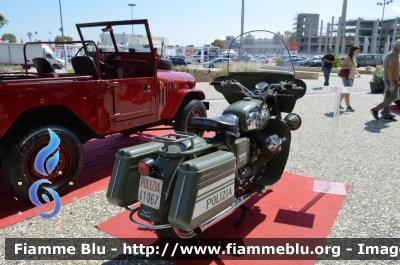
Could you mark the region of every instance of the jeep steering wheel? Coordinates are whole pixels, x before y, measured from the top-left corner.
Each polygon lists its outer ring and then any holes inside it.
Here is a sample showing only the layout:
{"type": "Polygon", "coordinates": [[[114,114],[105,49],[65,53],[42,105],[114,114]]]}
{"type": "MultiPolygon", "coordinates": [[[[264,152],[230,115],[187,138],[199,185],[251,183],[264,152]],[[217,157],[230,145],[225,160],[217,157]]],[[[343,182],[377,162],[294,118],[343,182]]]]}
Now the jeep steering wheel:
{"type": "Polygon", "coordinates": [[[83,46],[79,48],[75,55],[75,56],[79,56],[78,55],[85,47],[85,50],[83,51],[85,51],[83,55],[87,56],[86,51],[87,53],[87,49],[90,45],[93,46],[93,55],[95,55],[96,51],[94,44],[89,42],[90,43],[87,43],[83,44],[83,46]]]}

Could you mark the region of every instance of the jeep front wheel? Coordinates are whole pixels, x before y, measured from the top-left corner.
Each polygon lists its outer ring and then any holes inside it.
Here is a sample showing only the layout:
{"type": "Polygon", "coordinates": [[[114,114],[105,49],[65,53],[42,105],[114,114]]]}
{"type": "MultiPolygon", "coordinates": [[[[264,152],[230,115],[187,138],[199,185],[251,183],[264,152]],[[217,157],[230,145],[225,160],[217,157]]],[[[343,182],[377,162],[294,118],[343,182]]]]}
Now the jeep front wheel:
{"type": "Polygon", "coordinates": [[[51,188],[60,194],[64,194],[77,180],[82,170],[84,159],[82,144],[74,133],[65,127],[56,125],[49,125],[35,128],[14,139],[8,146],[2,162],[2,171],[4,180],[8,187],[24,198],[29,198],[29,189],[33,183],[41,179],[47,179],[53,183],[43,186],[51,188]],[[59,137],[59,142],[58,146],[54,145],[54,138],[59,137]],[[55,133],[56,137],[51,138],[49,129],[55,133]],[[36,158],[41,150],[40,159],[35,163],[36,158]],[[37,169],[41,163],[40,174],[37,169]],[[56,159],[58,154],[58,159],[50,161],[52,157],[56,159]],[[50,146],[50,138],[53,143],[50,146]]]}
{"type": "MultiPolygon", "coordinates": [[[[179,109],[175,117],[175,122],[174,127],[175,131],[185,131],[190,133],[194,133],[192,130],[188,130],[187,127],[189,122],[192,118],[199,117],[207,117],[206,109],[204,105],[200,100],[195,99],[190,101],[185,101],[184,103],[179,109]]],[[[201,134],[200,136],[204,133],[199,133],[201,134]]]]}

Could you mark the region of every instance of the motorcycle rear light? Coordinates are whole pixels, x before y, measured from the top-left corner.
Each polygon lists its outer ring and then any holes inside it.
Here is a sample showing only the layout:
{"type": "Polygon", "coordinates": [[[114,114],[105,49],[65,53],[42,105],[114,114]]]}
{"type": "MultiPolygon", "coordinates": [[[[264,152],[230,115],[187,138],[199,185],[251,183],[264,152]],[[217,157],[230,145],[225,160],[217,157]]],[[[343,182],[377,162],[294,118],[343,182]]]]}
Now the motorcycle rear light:
{"type": "Polygon", "coordinates": [[[141,175],[146,176],[148,176],[155,172],[156,168],[156,164],[154,160],[151,158],[144,158],[138,162],[138,171],[141,175]]]}

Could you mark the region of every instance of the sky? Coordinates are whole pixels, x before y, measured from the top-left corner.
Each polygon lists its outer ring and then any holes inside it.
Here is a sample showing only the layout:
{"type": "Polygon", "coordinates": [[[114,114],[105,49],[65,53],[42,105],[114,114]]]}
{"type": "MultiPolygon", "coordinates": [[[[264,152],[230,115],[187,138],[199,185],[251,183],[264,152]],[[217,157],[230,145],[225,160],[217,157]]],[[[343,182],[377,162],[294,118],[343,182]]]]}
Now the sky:
{"type": "MultiPolygon", "coordinates": [[[[241,14],[242,0],[203,0],[199,1],[185,0],[78,0],[61,0],[62,15],[65,35],[70,36],[75,40],[79,39],[75,24],[80,23],[96,22],[118,20],[130,20],[132,16],[130,3],[135,4],[133,11],[133,19],[148,19],[150,26],[150,32],[154,36],[169,38],[169,45],[190,45],[201,46],[205,44],[209,44],[216,39],[223,39],[227,36],[236,36],[240,34],[241,28],[241,14]]],[[[293,20],[297,13],[307,13],[320,14],[320,21],[324,19],[324,28],[334,15],[336,22],[341,14],[343,0],[244,0],[244,32],[252,30],[267,30],[282,33],[287,30],[292,31],[293,20]]],[[[49,39],[54,40],[55,35],[61,35],[59,30],[61,26],[59,0],[0,0],[0,11],[9,22],[6,26],[0,29],[0,36],[6,33],[12,33],[17,37],[18,43],[22,37],[24,42],[28,41],[27,33],[32,31],[34,39],[45,41],[49,39]]],[[[376,19],[382,17],[383,6],[378,6],[377,3],[383,0],[348,0],[347,19],[362,17],[376,19]]],[[[400,0],[395,0],[390,4],[385,7],[384,18],[400,16],[400,0]]]]}

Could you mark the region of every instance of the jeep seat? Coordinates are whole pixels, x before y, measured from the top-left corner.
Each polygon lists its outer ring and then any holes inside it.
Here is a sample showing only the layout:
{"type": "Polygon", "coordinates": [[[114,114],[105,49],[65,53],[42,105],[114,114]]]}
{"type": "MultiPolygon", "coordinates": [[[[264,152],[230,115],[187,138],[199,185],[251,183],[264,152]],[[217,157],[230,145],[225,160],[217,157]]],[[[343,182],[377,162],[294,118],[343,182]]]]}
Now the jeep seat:
{"type": "Polygon", "coordinates": [[[98,74],[96,65],[92,57],[86,56],[76,56],[71,58],[71,63],[76,75],[92,75],[94,80],[98,79],[98,74]]]}
{"type": "Polygon", "coordinates": [[[53,77],[58,77],[58,75],[55,71],[51,64],[46,58],[38,57],[37,58],[33,58],[32,61],[36,69],[38,74],[51,75],[55,76],[53,77]]]}
{"type": "Polygon", "coordinates": [[[199,117],[193,118],[189,121],[188,128],[195,128],[203,130],[219,132],[225,133],[236,137],[240,136],[239,126],[238,125],[239,119],[236,115],[230,114],[226,114],[218,117],[210,118],[199,117]]]}

